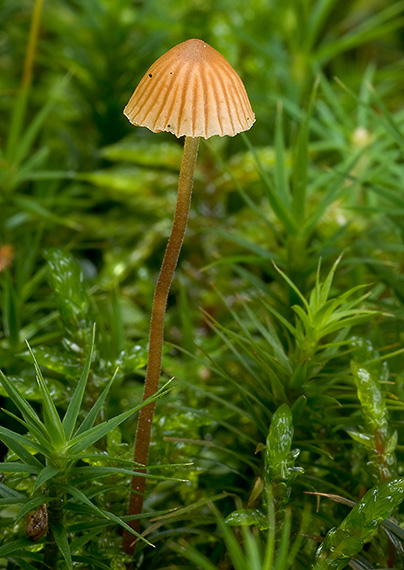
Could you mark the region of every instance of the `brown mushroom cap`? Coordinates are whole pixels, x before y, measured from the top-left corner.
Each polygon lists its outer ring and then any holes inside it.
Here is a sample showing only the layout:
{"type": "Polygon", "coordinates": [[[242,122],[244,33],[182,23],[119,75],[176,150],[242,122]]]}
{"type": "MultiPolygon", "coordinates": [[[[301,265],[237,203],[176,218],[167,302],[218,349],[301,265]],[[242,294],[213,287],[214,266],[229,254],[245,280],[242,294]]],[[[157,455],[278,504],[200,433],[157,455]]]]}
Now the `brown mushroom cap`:
{"type": "Polygon", "coordinates": [[[221,54],[200,39],[191,39],[174,47],[158,59],[149,69],[140,82],[124,110],[126,116],[132,124],[147,127],[154,132],[168,131],[179,137],[184,136],[209,138],[214,135],[232,136],[249,129],[256,120],[242,81],[236,72],[221,54]]]}

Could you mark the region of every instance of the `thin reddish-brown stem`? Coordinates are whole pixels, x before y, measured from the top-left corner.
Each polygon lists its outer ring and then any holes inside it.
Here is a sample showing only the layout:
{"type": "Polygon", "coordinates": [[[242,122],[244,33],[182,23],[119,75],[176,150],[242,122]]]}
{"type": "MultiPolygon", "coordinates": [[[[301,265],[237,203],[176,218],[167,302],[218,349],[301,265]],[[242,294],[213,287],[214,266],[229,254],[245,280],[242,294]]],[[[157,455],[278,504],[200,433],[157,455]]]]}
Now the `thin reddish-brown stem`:
{"type": "MultiPolygon", "coordinates": [[[[194,172],[199,144],[199,138],[186,137],[184,147],[179,179],[177,203],[171,234],[167,246],[155,290],[150,326],[149,341],[149,356],[143,396],[143,401],[156,393],[158,389],[161,368],[162,350],[164,334],[164,324],[168,294],[178,260],[186,229],[191,198],[194,172]]],[[[151,403],[141,409],[139,415],[135,442],[134,461],[139,464],[147,466],[152,423],[155,403],[151,403]]],[[[146,484],[146,478],[135,473],[132,479],[130,500],[128,510],[128,515],[140,515],[142,511],[146,484]]],[[[135,536],[125,529],[123,539],[123,551],[129,554],[133,553],[135,536]]],[[[136,532],[140,532],[140,519],[136,519],[128,523],[136,532]]],[[[146,469],[137,471],[145,473],[146,469]]]]}
{"type": "Polygon", "coordinates": [[[33,14],[30,28],[28,45],[26,50],[23,74],[22,79],[22,87],[26,88],[30,86],[32,82],[32,78],[35,52],[38,40],[40,22],[43,5],[43,0],[36,0],[34,4],[33,14]]]}

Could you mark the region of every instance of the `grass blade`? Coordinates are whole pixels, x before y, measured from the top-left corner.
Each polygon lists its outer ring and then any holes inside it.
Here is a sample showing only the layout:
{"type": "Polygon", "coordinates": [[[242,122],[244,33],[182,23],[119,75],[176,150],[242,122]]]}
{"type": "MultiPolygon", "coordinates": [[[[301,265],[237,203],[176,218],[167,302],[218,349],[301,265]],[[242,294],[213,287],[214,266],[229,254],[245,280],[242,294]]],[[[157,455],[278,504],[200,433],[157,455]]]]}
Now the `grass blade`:
{"type": "Polygon", "coordinates": [[[22,415],[29,429],[33,431],[33,433],[37,432],[46,440],[48,435],[45,427],[32,407],[25,398],[22,397],[18,391],[3,373],[4,372],[0,371],[0,381],[12,401],[22,415]]]}
{"type": "Polygon", "coordinates": [[[27,438],[6,428],[0,426],[0,440],[10,449],[26,464],[42,468],[43,466],[39,460],[27,450],[25,446],[28,446],[35,449],[42,449],[41,447],[27,438]]]}
{"type": "Polygon", "coordinates": [[[66,528],[62,525],[57,525],[51,524],[51,529],[57,545],[66,563],[68,570],[73,570],[73,566],[66,528]]]}
{"type": "Polygon", "coordinates": [[[170,389],[166,389],[168,382],[154,395],[140,404],[131,409],[126,411],[115,417],[87,430],[75,436],[68,444],[71,453],[74,454],[79,453],[100,439],[115,427],[119,425],[137,411],[144,406],[163,397],[170,389]]]}
{"type": "Polygon", "coordinates": [[[56,448],[60,448],[64,446],[66,439],[59,415],[39,366],[27,340],[26,342],[27,346],[33,360],[36,372],[37,381],[43,399],[42,403],[44,416],[45,426],[50,439],[56,448]]]}
{"type": "Polygon", "coordinates": [[[62,423],[66,439],[70,439],[77,421],[85,391],[90,370],[92,359],[94,353],[95,335],[95,324],[94,323],[90,347],[81,377],[75,389],[74,393],[70,402],[62,423]]]}
{"type": "Polygon", "coordinates": [[[34,486],[34,491],[40,488],[45,482],[54,477],[60,472],[60,469],[51,465],[48,465],[42,469],[38,476],[34,486]]]}
{"type": "Polygon", "coordinates": [[[116,370],[110,381],[109,381],[101,394],[77,430],[75,434],[75,438],[76,437],[83,433],[88,431],[93,425],[99,412],[104,404],[115,378],[118,370],[116,370]]]}

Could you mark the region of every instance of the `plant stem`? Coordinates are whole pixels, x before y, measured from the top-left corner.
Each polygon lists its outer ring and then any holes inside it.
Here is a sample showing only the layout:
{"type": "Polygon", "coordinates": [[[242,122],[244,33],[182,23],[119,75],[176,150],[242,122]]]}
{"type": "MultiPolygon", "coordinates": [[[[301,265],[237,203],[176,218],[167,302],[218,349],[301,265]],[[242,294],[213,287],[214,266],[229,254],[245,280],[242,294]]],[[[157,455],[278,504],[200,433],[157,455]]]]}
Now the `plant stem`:
{"type": "Polygon", "coordinates": [[[16,152],[21,142],[21,138],[26,112],[29,92],[33,77],[34,60],[37,46],[43,5],[43,0],[35,0],[32,16],[30,28],[28,44],[26,48],[24,66],[21,81],[21,86],[11,119],[9,134],[7,142],[5,155],[8,162],[13,162],[16,156],[16,152]]]}
{"type": "Polygon", "coordinates": [[[32,17],[28,44],[26,52],[22,81],[22,87],[25,88],[31,84],[32,80],[33,67],[34,59],[38,37],[42,10],[43,4],[43,0],[36,0],[34,6],[33,15],[32,17]]]}
{"type": "MultiPolygon", "coordinates": [[[[186,229],[191,198],[194,172],[199,144],[199,138],[185,137],[184,148],[179,177],[178,194],[175,214],[171,234],[167,246],[155,290],[150,326],[149,341],[149,356],[143,396],[143,401],[153,395],[158,389],[161,368],[162,350],[164,335],[164,322],[169,291],[179,256],[186,229]]],[[[151,430],[155,404],[153,403],[141,408],[139,415],[135,442],[134,461],[139,464],[147,466],[151,430]]],[[[142,511],[146,481],[145,477],[134,474],[132,480],[128,516],[140,515],[142,511]]],[[[124,531],[123,544],[123,550],[129,554],[133,554],[135,537],[129,531],[124,531]]],[[[138,533],[140,529],[140,518],[127,523],[138,533]]],[[[138,471],[143,473],[147,470],[143,469],[138,471]]]]}
{"type": "Polygon", "coordinates": [[[47,541],[44,550],[44,563],[46,568],[55,568],[55,563],[59,556],[59,548],[56,542],[52,529],[53,525],[63,525],[63,511],[62,506],[64,502],[64,493],[60,493],[58,490],[58,486],[50,484],[49,490],[55,498],[54,500],[49,503],[48,508],[49,526],[50,526],[47,537],[47,541]]]}

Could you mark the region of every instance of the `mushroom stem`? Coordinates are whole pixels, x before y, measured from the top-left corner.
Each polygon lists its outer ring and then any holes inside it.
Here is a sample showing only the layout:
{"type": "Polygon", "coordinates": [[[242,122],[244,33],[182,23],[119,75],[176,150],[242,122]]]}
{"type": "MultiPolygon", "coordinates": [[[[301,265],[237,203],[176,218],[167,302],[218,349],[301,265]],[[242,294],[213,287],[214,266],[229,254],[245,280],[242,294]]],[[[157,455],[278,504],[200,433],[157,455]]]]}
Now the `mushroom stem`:
{"type": "MultiPolygon", "coordinates": [[[[144,388],[143,401],[155,394],[158,388],[161,369],[162,351],[164,336],[164,322],[169,291],[180,252],[186,229],[193,185],[193,179],[199,144],[199,137],[194,138],[186,136],[185,140],[179,178],[177,204],[171,234],[169,238],[154,294],[149,336],[149,348],[148,363],[144,388]]],[[[154,412],[155,402],[141,408],[138,420],[133,461],[147,467],[152,422],[154,412]]],[[[131,487],[131,493],[128,511],[128,516],[140,515],[142,511],[146,482],[146,478],[135,473],[132,478],[131,487]]],[[[129,554],[133,554],[135,536],[125,529],[123,539],[123,551],[129,554]]],[[[137,533],[140,529],[140,519],[136,519],[128,523],[137,533]]],[[[137,471],[144,474],[146,469],[137,471]]]]}

